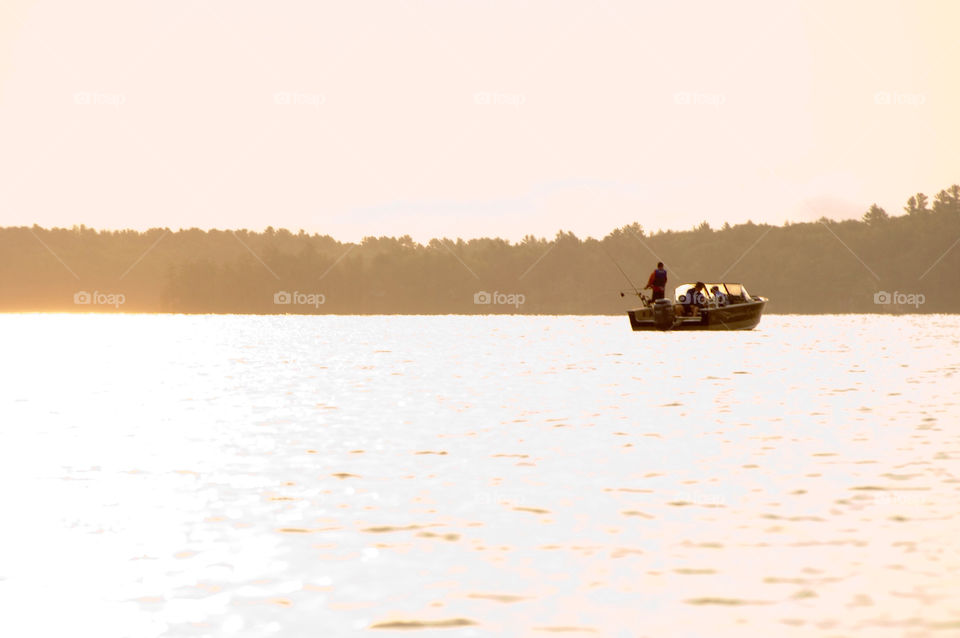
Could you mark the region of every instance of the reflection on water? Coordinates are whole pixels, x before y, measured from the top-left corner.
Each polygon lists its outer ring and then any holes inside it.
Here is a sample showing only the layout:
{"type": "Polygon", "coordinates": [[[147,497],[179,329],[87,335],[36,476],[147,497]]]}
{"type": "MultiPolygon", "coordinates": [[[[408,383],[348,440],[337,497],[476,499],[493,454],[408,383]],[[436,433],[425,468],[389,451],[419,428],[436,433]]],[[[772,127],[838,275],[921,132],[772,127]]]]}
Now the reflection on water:
{"type": "Polygon", "coordinates": [[[5,635],[144,636],[447,635],[758,636],[801,635],[940,636],[960,632],[960,518],[958,319],[953,317],[765,317],[758,331],[742,333],[639,334],[629,331],[626,318],[460,317],[217,317],[62,315],[0,315],[3,362],[0,453],[7,513],[0,559],[5,635]]]}

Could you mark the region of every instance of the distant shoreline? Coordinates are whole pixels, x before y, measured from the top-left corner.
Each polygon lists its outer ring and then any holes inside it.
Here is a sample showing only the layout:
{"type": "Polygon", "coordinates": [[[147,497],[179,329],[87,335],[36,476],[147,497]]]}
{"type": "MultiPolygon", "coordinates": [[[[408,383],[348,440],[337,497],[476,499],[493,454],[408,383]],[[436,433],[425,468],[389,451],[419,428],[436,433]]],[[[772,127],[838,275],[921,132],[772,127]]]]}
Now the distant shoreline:
{"type": "Polygon", "coordinates": [[[551,240],[529,236],[517,244],[500,239],[434,239],[423,246],[408,237],[368,237],[358,243],[341,243],[329,236],[269,228],[262,232],[215,230],[96,231],[82,226],[67,229],[31,227],[0,227],[0,312],[106,311],[185,314],[462,315],[619,315],[638,304],[633,291],[642,288],[659,260],[666,264],[668,296],[679,284],[706,281],[743,283],[749,293],[769,298],[765,314],[960,314],[960,200],[942,190],[932,208],[892,217],[874,205],[861,221],[821,221],[780,226],[749,223],[715,229],[704,223],[689,231],[648,233],[638,222],[618,228],[599,240],[561,231],[551,240]]]}

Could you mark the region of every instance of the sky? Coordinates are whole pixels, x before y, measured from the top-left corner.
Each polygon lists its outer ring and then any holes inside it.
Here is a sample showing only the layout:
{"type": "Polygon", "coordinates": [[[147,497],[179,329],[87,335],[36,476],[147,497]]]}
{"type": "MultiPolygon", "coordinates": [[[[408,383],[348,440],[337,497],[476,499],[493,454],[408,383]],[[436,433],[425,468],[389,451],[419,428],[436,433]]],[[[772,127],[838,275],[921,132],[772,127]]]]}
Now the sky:
{"type": "Polygon", "coordinates": [[[355,241],[365,236],[408,235],[423,243],[433,237],[552,237],[559,229],[597,238],[634,221],[649,229],[688,229],[700,223],[792,222],[860,217],[874,201],[896,215],[912,192],[930,195],[960,180],[960,39],[958,2],[719,2],[392,0],[250,2],[234,0],[3,0],[0,4],[0,224],[106,228],[286,228],[355,241]]]}

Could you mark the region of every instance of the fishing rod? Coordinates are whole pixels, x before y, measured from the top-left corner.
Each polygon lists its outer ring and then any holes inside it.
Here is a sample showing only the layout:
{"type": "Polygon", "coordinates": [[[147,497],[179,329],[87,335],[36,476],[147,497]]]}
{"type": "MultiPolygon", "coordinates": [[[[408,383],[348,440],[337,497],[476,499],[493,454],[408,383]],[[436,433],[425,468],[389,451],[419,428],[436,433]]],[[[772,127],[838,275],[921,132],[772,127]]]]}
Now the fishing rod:
{"type": "MultiPolygon", "coordinates": [[[[603,246],[601,244],[601,248],[608,257],[614,264],[624,277],[633,289],[634,293],[641,299],[646,302],[647,301],[643,294],[633,283],[624,271],[603,246]]],[[[620,296],[624,298],[625,294],[624,291],[620,291],[620,296]]]]}

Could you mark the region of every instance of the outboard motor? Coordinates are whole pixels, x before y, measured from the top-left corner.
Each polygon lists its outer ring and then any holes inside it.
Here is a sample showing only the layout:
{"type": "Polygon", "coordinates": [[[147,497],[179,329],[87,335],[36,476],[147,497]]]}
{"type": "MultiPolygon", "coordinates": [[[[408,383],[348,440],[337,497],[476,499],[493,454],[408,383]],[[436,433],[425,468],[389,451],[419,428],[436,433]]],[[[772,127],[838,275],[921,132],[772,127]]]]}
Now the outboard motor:
{"type": "Polygon", "coordinates": [[[661,330],[667,330],[673,327],[675,320],[675,314],[674,305],[672,301],[668,299],[659,299],[654,302],[653,309],[653,319],[655,327],[661,330]]]}

